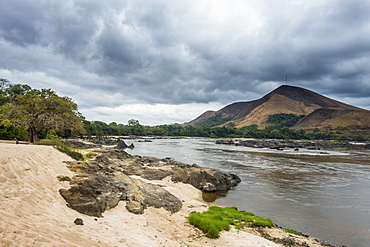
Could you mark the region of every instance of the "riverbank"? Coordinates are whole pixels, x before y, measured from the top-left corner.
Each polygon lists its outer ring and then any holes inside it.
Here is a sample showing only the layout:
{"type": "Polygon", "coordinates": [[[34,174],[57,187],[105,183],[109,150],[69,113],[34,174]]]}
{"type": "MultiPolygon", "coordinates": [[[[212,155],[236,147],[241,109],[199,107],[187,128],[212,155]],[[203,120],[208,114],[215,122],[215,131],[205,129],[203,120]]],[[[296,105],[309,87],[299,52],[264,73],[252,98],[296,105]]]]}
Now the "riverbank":
{"type": "MultiPolygon", "coordinates": [[[[146,209],[144,214],[138,215],[128,212],[125,206],[125,202],[120,202],[116,207],[106,211],[103,218],[87,216],[67,207],[66,202],[59,193],[59,189],[69,189],[69,181],[60,181],[56,178],[61,175],[71,177],[75,174],[66,167],[65,161],[72,161],[71,158],[51,147],[43,146],[6,144],[0,143],[0,198],[2,202],[0,207],[0,246],[7,246],[147,246],[281,246],[254,234],[267,235],[258,232],[257,229],[246,229],[246,231],[238,231],[234,230],[222,232],[220,239],[208,239],[197,229],[189,224],[186,219],[190,212],[195,211],[201,212],[207,209],[208,204],[202,200],[202,193],[189,184],[174,183],[168,179],[147,181],[149,183],[159,184],[172,194],[181,199],[183,205],[180,211],[174,214],[162,208],[158,209],[150,207],[146,209]],[[83,225],[77,225],[73,222],[78,218],[82,219],[83,225]]],[[[272,228],[269,235],[274,237],[298,239],[300,237],[285,233],[279,228],[272,228]]],[[[310,246],[322,246],[313,242],[310,246]]],[[[303,238],[308,243],[309,239],[303,238]]]]}

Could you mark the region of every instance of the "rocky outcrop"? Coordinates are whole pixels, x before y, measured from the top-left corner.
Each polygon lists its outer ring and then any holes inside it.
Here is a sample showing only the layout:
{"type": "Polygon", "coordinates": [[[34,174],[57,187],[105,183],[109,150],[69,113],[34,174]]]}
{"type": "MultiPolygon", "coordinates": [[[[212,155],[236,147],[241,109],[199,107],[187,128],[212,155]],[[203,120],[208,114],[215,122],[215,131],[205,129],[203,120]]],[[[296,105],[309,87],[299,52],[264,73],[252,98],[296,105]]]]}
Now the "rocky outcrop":
{"type": "Polygon", "coordinates": [[[219,170],[213,169],[194,167],[188,167],[190,168],[180,170],[175,173],[172,178],[172,181],[176,182],[180,182],[187,183],[192,185],[196,188],[204,192],[211,192],[227,190],[241,182],[240,178],[237,175],[223,172],[219,170]]]}
{"type": "Polygon", "coordinates": [[[173,181],[187,183],[204,192],[210,192],[227,190],[241,182],[240,178],[236,175],[221,171],[222,170],[201,167],[195,164],[192,165],[176,161],[170,158],[161,159],[150,157],[131,156],[123,151],[117,150],[113,150],[97,157],[97,160],[108,169],[113,166],[125,174],[130,175],[137,175],[149,180],[160,180],[166,177],[170,176],[173,181]]]}
{"type": "MultiPolygon", "coordinates": [[[[182,202],[176,197],[162,187],[151,183],[147,183],[142,180],[130,177],[130,175],[136,175],[149,180],[160,180],[166,177],[170,176],[173,182],[181,182],[190,184],[199,189],[206,192],[219,191],[227,190],[238,184],[240,180],[238,176],[215,169],[205,168],[200,167],[195,164],[191,165],[176,161],[170,158],[161,159],[150,157],[133,156],[122,150],[113,149],[106,151],[97,157],[95,161],[82,162],[80,161],[74,161],[66,162],[70,170],[79,174],[70,179],[71,188],[67,190],[61,188],[60,193],[67,202],[69,207],[81,213],[92,216],[101,217],[104,211],[114,207],[121,201],[126,201],[126,209],[133,213],[142,214],[147,207],[164,208],[173,213],[179,211],[182,207],[182,202]]],[[[63,176],[58,176],[59,180],[63,176]]]]}
{"type": "Polygon", "coordinates": [[[124,141],[120,140],[116,147],[116,149],[123,149],[128,148],[128,146],[124,141]]]}
{"type": "Polygon", "coordinates": [[[84,214],[101,218],[104,211],[114,207],[122,200],[127,202],[126,208],[130,211],[138,214],[143,213],[145,208],[151,206],[159,208],[162,207],[171,212],[176,212],[181,209],[182,205],[180,200],[158,185],[146,183],[136,179],[131,178],[121,172],[113,171],[109,172],[105,169],[98,169],[102,167],[97,162],[68,162],[69,168],[73,171],[83,174],[74,176],[70,182],[72,187],[69,190],[61,189],[60,193],[64,199],[68,202],[68,206],[77,211],[84,214]]]}
{"type": "Polygon", "coordinates": [[[117,147],[116,145],[116,149],[124,149],[128,148],[132,149],[136,147],[134,145],[132,142],[130,145],[127,145],[124,141],[119,139],[118,142],[117,147]]]}
{"type": "Polygon", "coordinates": [[[176,197],[158,185],[154,185],[149,183],[146,183],[138,179],[133,179],[134,184],[136,185],[143,194],[143,199],[142,204],[146,206],[144,207],[151,206],[156,208],[160,208],[162,207],[168,211],[174,213],[180,210],[182,206],[182,202],[176,197]]]}
{"type": "Polygon", "coordinates": [[[290,140],[288,141],[276,139],[251,139],[249,140],[217,140],[215,144],[224,144],[229,145],[242,146],[256,148],[265,148],[281,150],[286,149],[293,149],[297,151],[301,148],[312,150],[319,150],[323,148],[337,148],[360,149],[370,149],[370,142],[354,142],[344,141],[322,140],[290,140]]]}

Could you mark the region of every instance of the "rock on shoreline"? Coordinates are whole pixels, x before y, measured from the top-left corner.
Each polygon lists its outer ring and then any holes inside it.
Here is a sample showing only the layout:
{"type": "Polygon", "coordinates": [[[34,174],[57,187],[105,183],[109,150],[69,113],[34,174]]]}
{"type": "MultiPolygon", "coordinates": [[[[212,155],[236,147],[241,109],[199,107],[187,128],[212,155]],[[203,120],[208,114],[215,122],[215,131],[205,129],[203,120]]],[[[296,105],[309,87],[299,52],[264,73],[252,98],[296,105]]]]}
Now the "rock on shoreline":
{"type": "Polygon", "coordinates": [[[209,192],[227,190],[241,182],[237,175],[224,172],[216,169],[206,168],[175,161],[169,158],[161,159],[150,157],[133,156],[122,150],[110,149],[96,157],[96,161],[72,161],[66,162],[70,170],[79,174],[71,179],[70,183],[72,187],[69,190],[61,189],[60,193],[68,203],[68,206],[81,213],[92,216],[101,217],[104,211],[114,207],[121,201],[127,201],[126,208],[131,212],[138,214],[142,214],[146,208],[150,206],[158,208],[162,207],[173,213],[178,212],[182,207],[181,201],[170,193],[160,186],[151,183],[147,183],[138,179],[129,177],[135,175],[150,180],[161,180],[169,176],[172,181],[187,183],[202,191],[209,192]]]}
{"type": "Polygon", "coordinates": [[[322,148],[337,148],[360,149],[370,149],[370,143],[366,142],[362,143],[356,142],[343,142],[328,140],[287,140],[289,141],[274,139],[251,139],[247,140],[217,140],[215,144],[224,144],[229,145],[242,146],[256,148],[267,148],[280,150],[285,149],[297,149],[302,148],[319,150],[322,148]]]}

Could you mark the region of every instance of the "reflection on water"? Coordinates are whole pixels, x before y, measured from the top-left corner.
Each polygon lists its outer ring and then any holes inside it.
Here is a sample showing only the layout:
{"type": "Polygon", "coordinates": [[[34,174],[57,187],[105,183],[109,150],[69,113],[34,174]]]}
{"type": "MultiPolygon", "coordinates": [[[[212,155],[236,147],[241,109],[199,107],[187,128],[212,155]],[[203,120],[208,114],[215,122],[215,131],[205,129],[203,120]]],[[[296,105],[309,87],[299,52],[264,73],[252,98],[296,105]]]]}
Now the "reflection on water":
{"type": "Polygon", "coordinates": [[[239,185],[226,193],[212,194],[203,194],[204,200],[223,206],[234,206],[241,210],[249,211],[261,216],[271,218],[278,224],[285,227],[298,230],[317,238],[328,241],[335,245],[358,246],[370,247],[370,156],[369,151],[336,149],[319,151],[299,149],[299,152],[292,150],[282,150],[258,149],[245,147],[224,145],[216,145],[215,140],[207,139],[180,139],[178,140],[155,140],[151,143],[135,143],[136,148],[127,152],[134,154],[159,157],[159,158],[172,157],[179,161],[219,169],[237,174],[243,180],[239,185]]]}
{"type": "Polygon", "coordinates": [[[228,192],[229,191],[219,191],[215,192],[202,192],[202,199],[206,202],[210,203],[214,202],[218,199],[223,197],[227,197],[226,196],[228,192]]]}

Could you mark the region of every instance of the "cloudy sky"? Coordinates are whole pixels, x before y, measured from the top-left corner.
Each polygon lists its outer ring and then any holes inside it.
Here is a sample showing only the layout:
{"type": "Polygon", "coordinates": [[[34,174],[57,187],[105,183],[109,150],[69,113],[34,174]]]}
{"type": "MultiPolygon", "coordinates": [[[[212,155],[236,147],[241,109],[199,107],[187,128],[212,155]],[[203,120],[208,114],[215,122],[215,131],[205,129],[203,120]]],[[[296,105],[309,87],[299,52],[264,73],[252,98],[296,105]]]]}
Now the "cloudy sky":
{"type": "Polygon", "coordinates": [[[293,0],[151,0],[57,0],[53,1],[35,0],[0,0],[0,78],[5,78],[14,83],[28,84],[34,88],[51,88],[62,96],[70,96],[79,106],[79,110],[87,119],[126,124],[129,119],[136,119],[145,125],[180,123],[191,120],[207,110],[217,110],[232,102],[256,100],[284,83],[287,75],[289,84],[304,87],[329,97],[370,110],[370,0],[327,0],[315,1],[293,0]]]}

